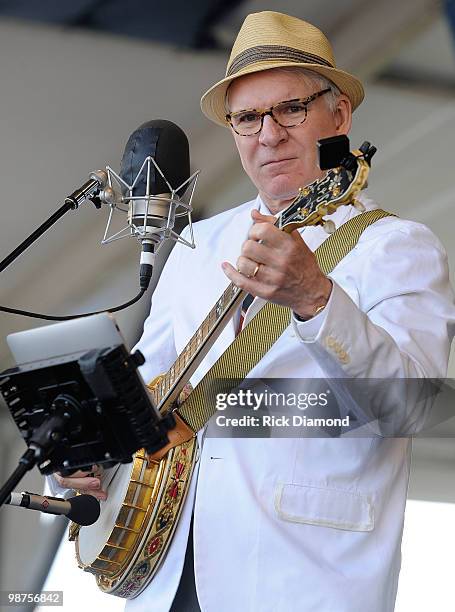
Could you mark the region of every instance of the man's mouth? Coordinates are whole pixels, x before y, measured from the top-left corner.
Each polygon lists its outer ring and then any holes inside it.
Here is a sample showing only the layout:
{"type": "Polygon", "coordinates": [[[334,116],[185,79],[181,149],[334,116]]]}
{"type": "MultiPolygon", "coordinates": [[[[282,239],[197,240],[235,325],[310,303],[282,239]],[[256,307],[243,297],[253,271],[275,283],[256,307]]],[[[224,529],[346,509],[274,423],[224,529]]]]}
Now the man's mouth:
{"type": "Polygon", "coordinates": [[[295,159],[296,158],[283,158],[281,159],[277,159],[269,160],[263,163],[262,166],[271,166],[278,165],[284,163],[289,162],[295,159]]]}

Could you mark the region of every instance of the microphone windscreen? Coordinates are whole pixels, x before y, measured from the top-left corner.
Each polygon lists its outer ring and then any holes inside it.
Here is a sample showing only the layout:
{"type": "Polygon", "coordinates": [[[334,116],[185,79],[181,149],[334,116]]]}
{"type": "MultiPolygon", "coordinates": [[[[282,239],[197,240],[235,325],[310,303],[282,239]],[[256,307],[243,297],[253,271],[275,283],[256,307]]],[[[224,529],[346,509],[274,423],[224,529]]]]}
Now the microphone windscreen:
{"type": "Polygon", "coordinates": [[[71,510],[66,515],[69,519],[78,524],[84,526],[89,526],[96,522],[100,514],[100,503],[94,496],[87,494],[83,494],[67,499],[71,506],[71,510]]]}
{"type": "MultiPolygon", "coordinates": [[[[132,133],[127,142],[121,162],[120,175],[125,182],[131,185],[136,177],[145,159],[149,156],[153,157],[171,186],[175,189],[188,179],[190,175],[189,142],[182,129],[172,122],[165,120],[153,120],[143,124],[132,133]]],[[[169,192],[169,188],[152,163],[150,179],[150,194],[155,195],[169,192]]],[[[146,195],[147,177],[147,172],[145,167],[133,191],[133,196],[140,197],[146,195]]]]}

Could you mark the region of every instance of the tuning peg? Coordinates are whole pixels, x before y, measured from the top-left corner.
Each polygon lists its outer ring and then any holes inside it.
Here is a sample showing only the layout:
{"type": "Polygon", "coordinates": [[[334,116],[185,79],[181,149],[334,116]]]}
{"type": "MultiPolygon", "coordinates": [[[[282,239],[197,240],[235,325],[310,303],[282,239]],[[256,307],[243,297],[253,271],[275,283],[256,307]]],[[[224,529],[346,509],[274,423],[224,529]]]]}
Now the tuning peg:
{"type": "Polygon", "coordinates": [[[365,211],[365,207],[359,200],[355,199],[354,200],[352,203],[352,204],[356,209],[357,210],[361,212],[365,211]]]}
{"type": "Polygon", "coordinates": [[[326,220],[322,223],[324,231],[329,234],[331,234],[335,232],[336,228],[335,223],[331,220],[326,220]]]}

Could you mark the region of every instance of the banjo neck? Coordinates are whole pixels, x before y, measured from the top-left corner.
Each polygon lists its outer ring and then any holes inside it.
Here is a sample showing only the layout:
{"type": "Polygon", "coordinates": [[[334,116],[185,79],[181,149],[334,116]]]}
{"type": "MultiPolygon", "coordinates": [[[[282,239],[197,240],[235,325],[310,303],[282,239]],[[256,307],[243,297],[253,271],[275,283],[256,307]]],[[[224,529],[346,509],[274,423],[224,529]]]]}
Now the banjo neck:
{"type": "Polygon", "coordinates": [[[230,283],[210,311],[166,374],[162,375],[152,387],[151,392],[156,405],[162,414],[172,409],[179,395],[237,310],[247,294],[232,283],[230,283]]]}

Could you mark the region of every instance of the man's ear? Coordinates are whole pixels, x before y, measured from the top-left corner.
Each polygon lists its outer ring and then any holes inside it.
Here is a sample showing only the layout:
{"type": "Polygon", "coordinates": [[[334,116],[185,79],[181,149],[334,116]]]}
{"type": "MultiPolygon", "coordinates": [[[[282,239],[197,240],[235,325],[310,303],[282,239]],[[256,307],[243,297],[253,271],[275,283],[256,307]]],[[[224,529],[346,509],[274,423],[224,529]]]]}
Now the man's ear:
{"type": "Polygon", "coordinates": [[[336,131],[337,134],[348,134],[351,128],[352,120],[352,108],[351,103],[349,99],[345,94],[341,94],[337,101],[337,105],[335,113],[336,131]]]}

